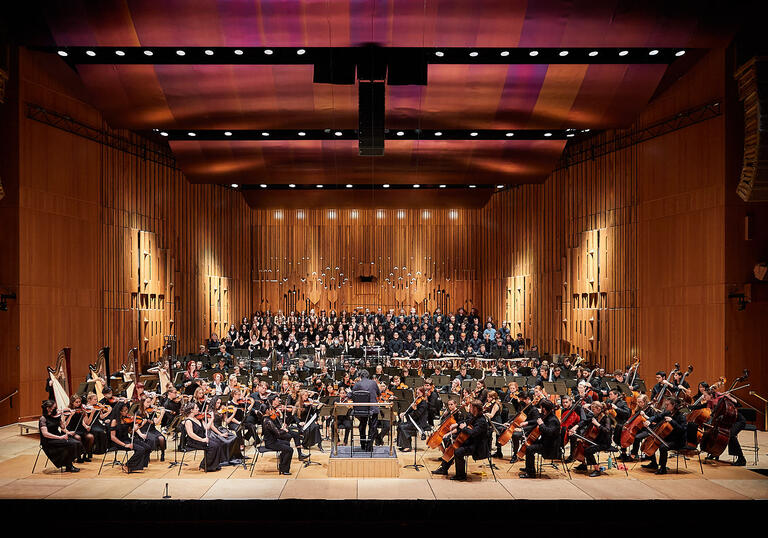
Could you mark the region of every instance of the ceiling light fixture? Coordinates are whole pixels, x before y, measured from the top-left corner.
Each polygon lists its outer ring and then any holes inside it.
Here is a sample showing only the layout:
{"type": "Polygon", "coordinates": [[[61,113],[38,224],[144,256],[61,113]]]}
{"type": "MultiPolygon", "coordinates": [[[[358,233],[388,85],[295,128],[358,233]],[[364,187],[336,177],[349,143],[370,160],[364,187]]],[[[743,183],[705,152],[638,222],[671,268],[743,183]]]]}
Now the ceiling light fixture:
{"type": "Polygon", "coordinates": [[[385,188],[385,189],[390,187],[390,185],[388,184],[383,184],[382,187],[385,188]]]}
{"type": "Polygon", "coordinates": [[[260,187],[263,188],[267,188],[267,184],[260,184],[260,187]]]}
{"type": "Polygon", "coordinates": [[[68,53],[67,52],[63,50],[59,50],[58,53],[59,56],[63,57],[67,57],[68,55],[68,53]]]}
{"type": "Polygon", "coordinates": [[[115,54],[122,57],[123,56],[125,56],[125,52],[121,50],[117,50],[116,49],[115,54]]]}
{"type": "Polygon", "coordinates": [[[232,132],[228,131],[226,131],[225,130],[224,135],[228,137],[231,136],[232,136],[232,132]]]}
{"type": "Polygon", "coordinates": [[[444,56],[444,52],[440,51],[436,51],[435,54],[438,57],[442,57],[444,56]]]}
{"type": "Polygon", "coordinates": [[[681,50],[677,52],[676,51],[675,56],[679,57],[684,55],[686,51],[685,50],[681,50]]]}
{"type": "Polygon", "coordinates": [[[544,133],[544,136],[547,137],[551,137],[552,135],[552,133],[551,132],[548,132],[544,133]]]}
{"type": "Polygon", "coordinates": [[[88,56],[92,57],[96,56],[96,54],[95,52],[91,50],[87,50],[86,53],[88,56]]]}
{"type": "Polygon", "coordinates": [[[353,188],[353,185],[352,184],[348,184],[347,183],[346,188],[353,188]]]}
{"type": "Polygon", "coordinates": [[[233,53],[239,56],[244,54],[243,50],[239,49],[235,49],[233,53]]]}
{"type": "Polygon", "coordinates": [[[214,51],[209,49],[206,49],[204,52],[205,55],[210,56],[214,55],[214,51]]]}
{"type": "Polygon", "coordinates": [[[186,54],[184,50],[177,50],[176,53],[179,56],[185,56],[185,54],[186,54]]]}
{"type": "Polygon", "coordinates": [[[298,131],[298,136],[304,137],[305,135],[306,137],[306,133],[302,131],[300,131],[299,133],[298,131]]]}
{"type": "Polygon", "coordinates": [[[301,55],[305,54],[306,50],[304,49],[299,49],[296,51],[297,55],[301,55]]]}
{"type": "Polygon", "coordinates": [[[470,58],[471,57],[476,57],[480,54],[476,51],[473,51],[469,53],[470,58]]]}
{"type": "Polygon", "coordinates": [[[414,184],[413,187],[414,188],[418,189],[419,187],[420,189],[420,185],[418,184],[414,184]]]}
{"type": "Polygon", "coordinates": [[[442,136],[443,133],[439,131],[438,131],[434,133],[434,137],[435,136],[437,137],[442,136]]]}
{"type": "Polygon", "coordinates": [[[236,188],[235,189],[239,187],[239,185],[235,183],[232,183],[231,186],[232,188],[236,188]]]}
{"type": "Polygon", "coordinates": [[[592,52],[591,50],[588,54],[590,57],[594,57],[598,55],[598,51],[594,50],[592,52]]]}
{"type": "Polygon", "coordinates": [[[164,131],[162,131],[161,130],[160,135],[166,137],[168,136],[168,133],[164,131]]]}
{"type": "Polygon", "coordinates": [[[402,131],[398,131],[397,134],[397,136],[404,136],[405,133],[402,131]]]}
{"type": "Polygon", "coordinates": [[[192,137],[196,136],[196,133],[192,132],[188,132],[188,136],[192,137]]]}
{"type": "Polygon", "coordinates": [[[506,135],[507,137],[511,137],[515,135],[514,134],[513,132],[507,132],[506,135]]]}
{"type": "Polygon", "coordinates": [[[479,134],[476,132],[472,132],[471,131],[470,136],[475,137],[479,134]]]}
{"type": "Polygon", "coordinates": [[[288,185],[290,189],[291,188],[295,188],[296,186],[296,185],[292,183],[288,185]]]}
{"type": "Polygon", "coordinates": [[[322,184],[318,184],[317,183],[316,188],[323,188],[323,185],[322,184]]]}
{"type": "Polygon", "coordinates": [[[568,55],[569,53],[569,51],[565,50],[559,52],[559,56],[564,57],[568,55]]]}
{"type": "Polygon", "coordinates": [[[269,136],[269,132],[265,132],[267,131],[261,133],[263,137],[267,137],[269,136]]]}
{"type": "Polygon", "coordinates": [[[470,186],[469,184],[469,188],[473,189],[476,188],[476,185],[472,184],[470,186]]]}
{"type": "Polygon", "coordinates": [[[507,50],[503,51],[499,54],[503,57],[506,57],[510,55],[509,51],[505,51],[507,50]]]}
{"type": "Polygon", "coordinates": [[[264,52],[265,55],[271,55],[273,54],[273,50],[271,49],[265,49],[264,52]]]}
{"type": "Polygon", "coordinates": [[[533,50],[529,52],[529,54],[532,58],[533,57],[537,56],[539,53],[537,50],[533,50]]]}
{"type": "Polygon", "coordinates": [[[148,50],[148,49],[143,51],[144,55],[148,56],[149,57],[153,56],[153,54],[154,54],[152,50],[148,50]]]}
{"type": "Polygon", "coordinates": [[[659,50],[657,49],[653,49],[649,51],[649,55],[652,56],[654,56],[658,54],[659,52],[659,50]]]}
{"type": "Polygon", "coordinates": [[[619,52],[619,56],[623,56],[621,57],[628,55],[629,51],[627,50],[622,50],[619,52]]]}
{"type": "Polygon", "coordinates": [[[337,131],[333,134],[335,134],[335,136],[339,137],[343,135],[342,131],[337,131]]]}
{"type": "Polygon", "coordinates": [[[504,185],[499,184],[498,186],[497,184],[497,189],[502,189],[506,186],[504,185]]]}

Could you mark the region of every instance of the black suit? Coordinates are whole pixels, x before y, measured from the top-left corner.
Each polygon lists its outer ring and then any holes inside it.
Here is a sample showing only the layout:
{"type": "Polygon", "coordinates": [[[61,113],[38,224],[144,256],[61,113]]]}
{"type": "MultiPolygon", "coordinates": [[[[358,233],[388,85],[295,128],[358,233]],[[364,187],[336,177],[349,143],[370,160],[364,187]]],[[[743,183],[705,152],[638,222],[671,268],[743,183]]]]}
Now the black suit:
{"type": "Polygon", "coordinates": [[[554,414],[555,413],[551,413],[543,418],[544,423],[538,427],[541,433],[539,439],[527,447],[525,456],[526,460],[526,472],[531,476],[535,475],[535,454],[541,453],[544,458],[552,459],[560,457],[560,422],[554,414]]]}
{"type": "MultiPolygon", "coordinates": [[[[366,430],[370,431],[371,439],[376,435],[379,410],[377,406],[356,407],[353,411],[353,415],[357,416],[360,423],[359,429],[361,440],[366,438],[366,430]]],[[[367,401],[370,403],[376,403],[380,394],[380,390],[376,381],[363,377],[352,387],[354,401],[354,393],[358,391],[363,391],[367,392],[369,396],[367,401]]],[[[373,445],[372,441],[361,441],[361,448],[364,450],[372,450],[373,445]]],[[[360,400],[361,403],[365,400],[360,400]]]]}
{"type": "Polygon", "coordinates": [[[409,408],[404,417],[398,426],[398,431],[397,444],[400,449],[411,449],[411,437],[419,432],[413,423],[414,423],[423,431],[428,428],[428,404],[426,400],[422,400],[415,408],[409,408]]]}
{"type": "Polygon", "coordinates": [[[265,417],[263,421],[263,433],[265,446],[270,449],[278,451],[280,459],[279,468],[279,472],[290,472],[290,467],[293,454],[293,450],[290,445],[290,441],[291,435],[287,432],[281,430],[270,417],[265,417]]]}
{"type": "Polygon", "coordinates": [[[463,431],[469,431],[471,436],[459,447],[454,452],[454,458],[448,462],[443,461],[441,467],[447,470],[452,463],[456,462],[456,477],[466,477],[466,462],[465,457],[471,455],[475,461],[488,458],[489,454],[489,437],[490,433],[487,420],[483,414],[476,416],[471,416],[466,423],[466,427],[463,431]]]}

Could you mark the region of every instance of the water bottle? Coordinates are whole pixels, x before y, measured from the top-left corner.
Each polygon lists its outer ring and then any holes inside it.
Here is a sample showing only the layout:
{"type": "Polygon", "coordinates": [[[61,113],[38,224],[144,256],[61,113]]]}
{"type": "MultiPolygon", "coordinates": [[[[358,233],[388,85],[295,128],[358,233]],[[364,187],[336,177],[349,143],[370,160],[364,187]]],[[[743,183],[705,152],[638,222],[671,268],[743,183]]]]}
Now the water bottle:
{"type": "Polygon", "coordinates": [[[607,468],[610,469],[614,468],[615,466],[615,464],[613,460],[612,455],[609,455],[607,461],[607,468]]]}

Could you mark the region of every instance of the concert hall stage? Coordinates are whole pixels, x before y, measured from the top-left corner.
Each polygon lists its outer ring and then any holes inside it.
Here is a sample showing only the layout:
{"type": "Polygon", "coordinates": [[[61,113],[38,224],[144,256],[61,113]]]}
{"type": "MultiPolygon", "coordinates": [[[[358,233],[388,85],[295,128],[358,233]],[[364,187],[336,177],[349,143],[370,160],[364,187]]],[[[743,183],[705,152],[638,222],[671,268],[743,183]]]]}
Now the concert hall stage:
{"type": "MultiPolygon", "coordinates": [[[[532,517],[554,528],[567,522],[584,521],[587,513],[604,522],[621,521],[634,509],[636,518],[646,519],[655,514],[680,514],[680,510],[694,508],[698,517],[715,510],[756,516],[768,506],[768,459],[763,452],[759,465],[739,468],[723,463],[705,464],[703,476],[695,459],[675,473],[672,459],[670,475],[657,476],[638,467],[630,468],[628,479],[622,470],[612,469],[599,479],[572,472],[572,481],[561,471],[545,466],[543,478],[534,480],[517,478],[518,464],[512,466],[504,460],[496,460],[496,481],[482,462],[469,462],[469,481],[464,483],[430,475],[429,470],[437,467],[438,452],[417,453],[417,460],[427,466],[418,470],[403,467],[413,462],[413,453],[399,454],[400,478],[327,478],[328,455],[314,452],[311,459],[322,464],[305,467],[294,457],[290,478],[279,478],[273,454],[260,457],[252,478],[244,467],[226,467],[215,473],[202,473],[194,461],[180,472],[153,457],[148,470],[128,475],[107,465],[98,477],[99,459],[80,465],[81,473],[69,474],[43,468],[43,455],[34,474],[30,474],[38,446],[38,435],[20,435],[17,424],[0,429],[0,505],[18,516],[34,517],[42,506],[56,507],[54,513],[72,514],[69,510],[84,510],[96,520],[113,521],[137,518],[141,521],[188,522],[215,527],[225,521],[236,526],[252,521],[288,527],[311,522],[322,527],[338,520],[408,523],[420,526],[436,519],[451,520],[468,511],[487,521],[514,518],[517,526],[533,525],[532,517]],[[170,499],[162,499],[167,485],[170,499]]],[[[760,432],[761,446],[768,446],[768,433],[760,432]]],[[[752,441],[752,436],[741,435],[745,445],[752,441]]]]}

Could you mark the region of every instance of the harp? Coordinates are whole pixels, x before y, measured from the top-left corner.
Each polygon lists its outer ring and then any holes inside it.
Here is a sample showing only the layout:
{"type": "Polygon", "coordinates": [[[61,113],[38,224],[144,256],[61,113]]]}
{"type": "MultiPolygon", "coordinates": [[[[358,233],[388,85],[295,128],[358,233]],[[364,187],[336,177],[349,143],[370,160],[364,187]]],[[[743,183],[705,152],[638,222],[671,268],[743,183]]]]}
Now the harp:
{"type": "Polygon", "coordinates": [[[133,394],[136,384],[138,381],[138,348],[131,348],[128,353],[126,362],[121,366],[121,370],[124,382],[126,385],[126,396],[129,400],[132,399],[133,394]]]}
{"type": "Polygon", "coordinates": [[[71,349],[67,347],[60,350],[55,363],[53,367],[47,367],[49,377],[53,390],[55,400],[58,408],[62,410],[69,407],[71,390],[70,384],[71,374],[70,357],[71,349]]]}
{"type": "Polygon", "coordinates": [[[88,381],[94,381],[94,388],[99,400],[103,399],[103,389],[105,386],[109,386],[109,378],[110,374],[109,367],[109,357],[110,347],[102,347],[97,354],[97,360],[95,364],[89,364],[89,372],[88,381]]]}
{"type": "Polygon", "coordinates": [[[170,375],[171,371],[171,363],[172,345],[169,343],[164,347],[162,355],[163,357],[158,369],[159,386],[158,393],[160,394],[164,394],[171,383],[170,375]]]}

